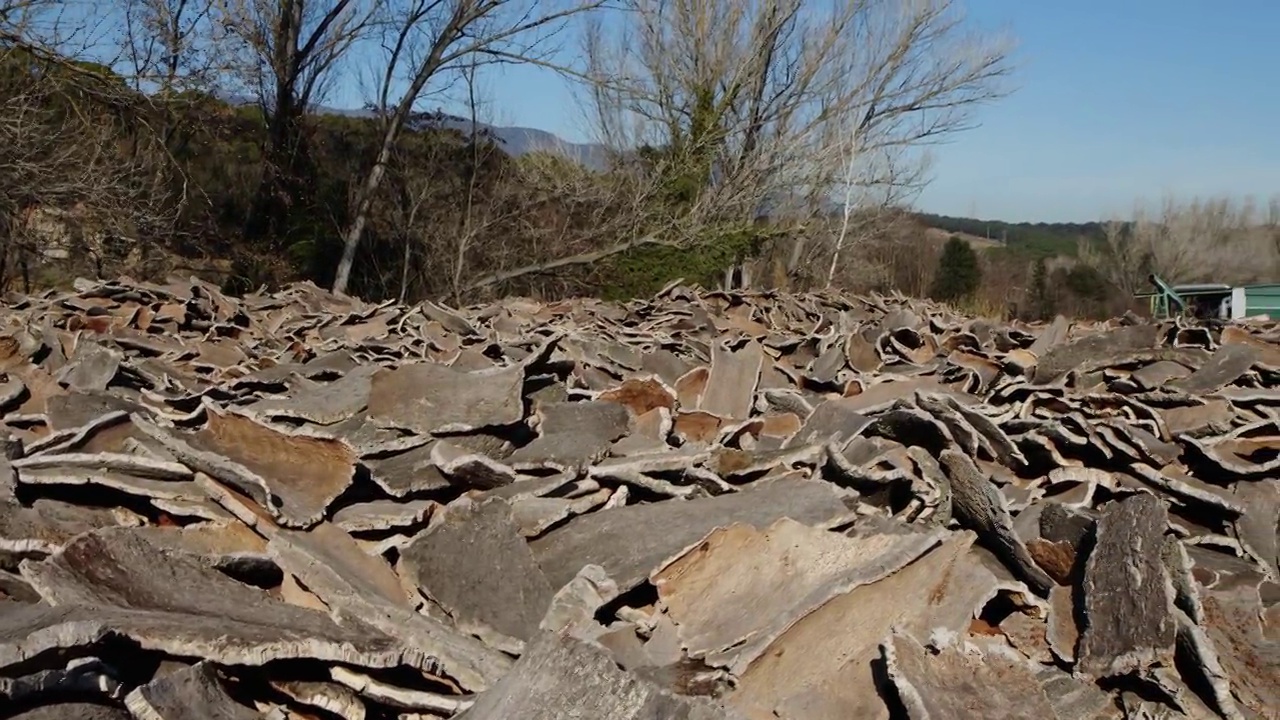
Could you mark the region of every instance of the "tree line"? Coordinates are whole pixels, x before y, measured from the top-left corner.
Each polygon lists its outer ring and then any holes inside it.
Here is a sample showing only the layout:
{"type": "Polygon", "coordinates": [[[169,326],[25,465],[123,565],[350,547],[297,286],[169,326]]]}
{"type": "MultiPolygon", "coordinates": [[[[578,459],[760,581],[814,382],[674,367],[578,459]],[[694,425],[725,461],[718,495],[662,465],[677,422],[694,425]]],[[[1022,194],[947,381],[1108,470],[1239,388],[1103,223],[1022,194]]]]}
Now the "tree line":
{"type": "MultiPolygon", "coordinates": [[[[706,285],[896,290],[928,295],[938,275],[941,246],[907,207],[930,177],[923,145],[972,128],[980,108],[1003,97],[1013,65],[1010,41],[969,24],[959,0],[901,3],[837,0],[124,0],[106,7],[76,0],[0,0],[0,284],[24,289],[66,280],[69,273],[156,275],[195,268],[239,291],[300,278],[370,299],[477,301],[502,294],[631,296],[647,294],[677,276],[706,285]],[[551,148],[514,157],[480,130],[482,120],[503,102],[484,92],[485,73],[509,63],[536,65],[569,81],[606,162],[588,167],[551,148]],[[342,88],[360,88],[364,117],[319,114],[316,107],[342,88]],[[462,123],[445,124],[429,109],[444,97],[467,109],[462,123]]],[[[984,281],[961,300],[1028,295],[1033,258],[984,251],[984,281]],[[996,281],[1028,287],[995,289],[996,281]]],[[[1074,262],[1101,268],[1132,245],[1152,246],[1154,223],[1097,234],[1074,262]]],[[[1171,262],[1185,254],[1142,251],[1132,256],[1171,262]]],[[[1126,278],[1106,276],[1110,288],[1121,288],[1126,278]]]]}
{"type": "MultiPolygon", "coordinates": [[[[763,274],[798,286],[835,283],[881,215],[919,188],[925,168],[913,150],[926,141],[965,130],[979,105],[1000,97],[1010,65],[1004,40],[973,33],[955,0],[900,3],[769,0],[129,0],[92,13],[72,0],[0,0],[0,47],[6,120],[0,123],[6,280],[27,281],[52,228],[85,247],[73,257],[111,256],[111,246],[156,246],[233,259],[235,280],[246,286],[294,276],[367,297],[445,297],[462,301],[500,292],[574,293],[594,290],[611,273],[687,260],[691,272],[707,277],[770,248],[778,266],[763,274]],[[609,159],[606,168],[584,168],[549,151],[515,159],[479,134],[434,129],[425,107],[444,94],[463,101],[476,124],[485,110],[478,80],[493,65],[533,63],[569,79],[609,159]],[[327,118],[311,111],[337,87],[360,84],[369,118],[327,118]]],[[[639,276],[618,284],[643,289],[639,276]]]]}

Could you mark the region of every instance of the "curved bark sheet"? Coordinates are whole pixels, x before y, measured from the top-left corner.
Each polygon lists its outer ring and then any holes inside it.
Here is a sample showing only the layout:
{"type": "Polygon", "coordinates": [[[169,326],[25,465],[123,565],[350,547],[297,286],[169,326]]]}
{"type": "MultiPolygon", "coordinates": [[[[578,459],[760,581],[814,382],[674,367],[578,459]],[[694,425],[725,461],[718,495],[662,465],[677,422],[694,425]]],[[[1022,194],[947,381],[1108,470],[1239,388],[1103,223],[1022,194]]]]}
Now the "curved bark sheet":
{"type": "Polygon", "coordinates": [[[1191,393],[1202,394],[1217,391],[1237,380],[1247,372],[1260,357],[1259,351],[1250,345],[1236,344],[1227,344],[1218,348],[1208,361],[1187,378],[1170,383],[1169,387],[1191,393]]]}
{"type": "Polygon", "coordinates": [[[879,643],[896,627],[923,642],[936,632],[963,632],[987,601],[997,593],[999,580],[972,546],[975,536],[970,532],[955,533],[940,546],[886,578],[840,594],[796,622],[770,644],[742,674],[728,701],[751,718],[774,717],[811,720],[886,719],[890,716],[872,665],[880,658],[879,643]]]}
{"type": "Polygon", "coordinates": [[[887,671],[910,720],[941,720],[947,718],[1000,718],[1004,720],[1044,720],[1058,717],[1034,673],[1034,665],[1012,651],[1000,652],[997,646],[986,652],[976,647],[963,648],[947,643],[935,653],[930,652],[919,642],[907,635],[894,633],[882,645],[887,671]]]}
{"type": "Polygon", "coordinates": [[[350,688],[336,683],[307,681],[276,681],[271,683],[273,688],[289,696],[295,704],[302,705],[321,710],[347,720],[365,720],[366,710],[364,703],[350,688]]]}
{"type": "Polygon", "coordinates": [[[951,483],[953,509],[955,516],[964,526],[977,532],[980,539],[1015,570],[1038,593],[1046,595],[1054,583],[1050,577],[1036,564],[1023,541],[1018,537],[1004,497],[988,477],[981,473],[969,457],[953,450],[944,450],[940,456],[951,483]]]}
{"type": "Polygon", "coordinates": [[[534,637],[555,591],[542,572],[516,524],[510,505],[504,500],[494,498],[477,503],[465,499],[446,508],[437,522],[402,549],[398,568],[407,581],[441,606],[463,630],[475,634],[496,647],[511,649],[495,632],[504,637],[526,642],[534,637]]]}
{"type": "Polygon", "coordinates": [[[690,657],[740,672],[774,639],[795,622],[835,596],[886,577],[921,556],[940,541],[937,533],[869,534],[851,537],[806,526],[785,518],[760,531],[742,523],[715,530],[700,543],[655,573],[651,578],[667,616],[678,625],[679,636],[690,657]]]}
{"type": "Polygon", "coordinates": [[[390,495],[396,498],[403,498],[412,494],[435,491],[450,487],[451,482],[436,465],[433,459],[434,446],[438,441],[430,440],[425,443],[394,454],[383,455],[373,459],[367,459],[362,462],[368,469],[372,480],[390,495]]]}
{"type": "Polygon", "coordinates": [[[117,671],[96,658],[85,657],[70,660],[65,667],[40,671],[17,677],[0,677],[0,700],[13,704],[32,705],[44,700],[73,697],[84,699],[97,696],[105,700],[119,698],[123,695],[122,685],[117,679],[117,671]]]}
{"type": "Polygon", "coordinates": [[[755,483],[740,492],[679,502],[627,506],[603,510],[577,518],[530,543],[534,556],[554,589],[567,584],[586,564],[600,565],[624,592],[643,582],[654,569],[699,541],[715,528],[738,522],[764,527],[781,518],[787,517],[807,525],[821,525],[848,516],[851,512],[844,502],[847,496],[829,484],[813,480],[781,478],[755,483]]]}
{"type": "Polygon", "coordinates": [[[589,465],[601,459],[612,443],[627,434],[630,422],[629,413],[623,405],[607,400],[549,403],[541,406],[536,413],[540,420],[537,439],[512,453],[506,462],[518,469],[544,467],[563,470],[589,465]]]}
{"type": "Polygon", "coordinates": [[[41,557],[58,551],[75,536],[88,531],[125,525],[141,524],[142,518],[126,510],[110,508],[85,507],[43,498],[35,501],[30,508],[12,502],[0,502],[0,567],[17,567],[18,561],[25,557],[41,557]]]}
{"type": "Polygon", "coordinates": [[[246,408],[246,412],[267,417],[276,417],[304,420],[326,426],[348,420],[367,408],[371,390],[371,378],[378,369],[376,365],[362,365],[345,372],[341,378],[332,382],[323,383],[300,379],[287,395],[263,398],[246,408]]]}
{"type": "Polygon", "coordinates": [[[543,633],[503,680],[488,691],[478,696],[473,706],[455,717],[459,720],[560,720],[567,718],[606,718],[618,720],[746,720],[733,711],[727,710],[706,699],[678,696],[620,669],[602,649],[572,638],[552,633],[543,633]]]}
{"type": "Polygon", "coordinates": [[[353,449],[343,441],[324,437],[288,433],[236,414],[219,412],[209,407],[207,425],[197,433],[180,435],[134,419],[141,430],[159,443],[182,463],[248,494],[284,526],[307,527],[323,519],[329,505],[343,493],[353,482],[356,457],[353,449]]]}
{"type": "Polygon", "coordinates": [[[1260,621],[1261,602],[1256,588],[1238,587],[1228,591],[1202,591],[1201,596],[1204,613],[1203,627],[1207,638],[1216,650],[1221,669],[1229,680],[1231,693],[1239,707],[1259,717],[1270,717],[1280,706],[1280,640],[1267,636],[1260,621]]]}
{"type": "Polygon", "coordinates": [[[9,716],[10,720],[68,720],[72,718],[79,720],[136,720],[127,711],[108,705],[74,702],[70,702],[42,706],[9,716]]]}
{"type": "Polygon", "coordinates": [[[360,623],[339,626],[324,614],[290,605],[233,580],[184,554],[169,551],[127,531],[103,531],[80,536],[60,553],[41,562],[25,565],[22,572],[43,599],[57,607],[29,606],[33,609],[6,614],[0,650],[0,667],[64,647],[89,644],[110,635],[129,637],[144,647],[175,655],[202,657],[223,664],[258,665],[278,659],[303,658],[346,662],[373,667],[425,666],[425,659],[419,650],[407,648],[389,636],[360,623]]]}
{"type": "Polygon", "coordinates": [[[360,624],[375,627],[400,640],[404,646],[425,657],[428,671],[447,675],[469,690],[480,690],[495,682],[511,665],[510,659],[436,617],[416,612],[406,588],[385,561],[366,554],[349,535],[336,526],[325,523],[309,531],[280,531],[270,540],[269,550],[282,568],[295,576],[341,618],[355,618],[360,624]]]}
{"type": "Polygon", "coordinates": [[[1098,521],[1095,544],[1086,562],[1083,584],[1084,624],[1078,651],[1078,670],[1095,677],[1109,677],[1147,669],[1153,666],[1172,667],[1176,626],[1173,615],[1174,589],[1163,559],[1165,531],[1169,523],[1165,505],[1153,495],[1143,493],[1106,504],[1098,521]]]}
{"type": "Polygon", "coordinates": [[[137,720],[258,720],[261,716],[258,712],[236,702],[222,688],[214,668],[207,663],[202,662],[187,668],[171,673],[135,689],[125,697],[125,705],[137,720]]]}
{"type": "Polygon", "coordinates": [[[368,406],[368,419],[383,427],[395,427],[420,434],[469,432],[489,427],[516,424],[523,418],[522,388],[526,369],[518,365],[468,372],[429,362],[403,364],[394,370],[382,369],[373,375],[368,406]]]}
{"type": "Polygon", "coordinates": [[[1038,385],[1047,383],[1072,370],[1086,372],[1121,362],[1129,355],[1156,348],[1159,330],[1158,326],[1145,324],[1122,327],[1086,335],[1068,343],[1054,346],[1041,356],[1034,371],[1032,382],[1038,385]]]}
{"type": "Polygon", "coordinates": [[[120,412],[131,413],[144,409],[138,402],[106,392],[91,391],[50,397],[46,404],[46,412],[51,430],[57,431],[70,430],[88,425],[108,414],[120,412]]]}
{"type": "Polygon", "coordinates": [[[404,530],[414,528],[426,523],[440,505],[433,500],[412,500],[406,501],[384,500],[375,500],[346,506],[335,512],[332,519],[335,524],[352,533],[375,531],[404,530]]]}
{"type": "Polygon", "coordinates": [[[756,341],[749,341],[738,349],[731,349],[720,341],[712,345],[710,369],[706,388],[700,398],[698,409],[719,417],[729,419],[746,419],[749,415],[765,357],[761,346],[756,341]]]}

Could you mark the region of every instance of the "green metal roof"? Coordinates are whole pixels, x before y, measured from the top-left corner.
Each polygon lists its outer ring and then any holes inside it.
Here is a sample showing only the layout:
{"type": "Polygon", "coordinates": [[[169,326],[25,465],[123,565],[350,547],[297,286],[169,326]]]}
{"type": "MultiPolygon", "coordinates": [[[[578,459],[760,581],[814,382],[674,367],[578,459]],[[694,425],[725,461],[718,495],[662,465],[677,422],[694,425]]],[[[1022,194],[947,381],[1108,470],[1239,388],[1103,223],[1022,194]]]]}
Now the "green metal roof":
{"type": "MultiPolygon", "coordinates": [[[[1272,289],[1280,291],[1280,283],[1262,283],[1238,286],[1233,286],[1225,284],[1194,284],[1171,286],[1174,291],[1183,296],[1210,295],[1228,293],[1236,287],[1242,287],[1247,291],[1272,289]]],[[[1147,298],[1162,295],[1160,291],[1145,291],[1135,293],[1134,298],[1147,298]]]]}

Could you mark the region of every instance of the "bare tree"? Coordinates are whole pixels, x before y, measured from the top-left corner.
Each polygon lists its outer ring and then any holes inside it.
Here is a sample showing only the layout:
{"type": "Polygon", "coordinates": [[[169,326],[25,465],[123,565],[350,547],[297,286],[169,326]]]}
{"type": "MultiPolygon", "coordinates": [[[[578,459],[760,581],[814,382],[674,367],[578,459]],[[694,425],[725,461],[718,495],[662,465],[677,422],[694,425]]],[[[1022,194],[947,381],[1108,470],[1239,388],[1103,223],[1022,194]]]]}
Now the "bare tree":
{"type": "MultiPolygon", "coordinates": [[[[922,171],[910,167],[920,147],[970,127],[974,108],[1003,94],[1001,81],[1010,69],[1007,43],[966,32],[958,1],[950,0],[829,0],[630,0],[627,11],[609,31],[601,21],[588,36],[586,55],[591,76],[590,100],[601,140],[623,151],[645,144],[666,149],[670,174],[698,180],[697,200],[689,206],[686,242],[706,223],[741,221],[762,215],[794,225],[798,243],[809,220],[830,213],[833,189],[852,204],[866,196],[887,208],[921,186],[922,171]]],[[[793,273],[807,253],[798,247],[792,256],[793,273]]]]}
{"type": "Polygon", "coordinates": [[[1275,260],[1272,240],[1265,233],[1265,218],[1260,224],[1257,205],[1250,200],[1238,201],[1224,197],[1184,201],[1169,195],[1154,212],[1139,203],[1128,221],[1114,220],[1107,223],[1103,242],[1097,246],[1082,242],[1080,258],[1099,272],[1119,290],[1129,296],[1147,286],[1147,274],[1154,273],[1170,283],[1206,282],[1245,283],[1258,280],[1272,270],[1275,260]]]}
{"type": "Polygon", "coordinates": [[[29,290],[31,266],[45,259],[63,259],[71,262],[96,261],[88,270],[102,272],[109,256],[125,256],[140,250],[139,235],[163,235],[174,220],[177,205],[172,196],[167,155],[147,147],[155,137],[144,129],[145,119],[137,113],[132,92],[111,74],[87,69],[32,44],[0,50],[0,62],[10,70],[0,77],[0,258],[0,278],[7,283],[16,266],[29,290]]]}
{"type": "Polygon", "coordinates": [[[432,83],[481,57],[487,62],[537,61],[538,47],[558,31],[569,17],[602,6],[603,0],[553,2],[549,0],[403,0],[390,6],[390,16],[397,25],[385,45],[387,53],[377,104],[384,125],[380,146],[352,200],[349,225],[343,233],[344,249],[335,274],[333,292],[345,293],[357,250],[362,239],[376,195],[383,180],[397,139],[412,111],[432,83]],[[395,92],[402,82],[405,90],[395,92]]]}
{"type": "Polygon", "coordinates": [[[262,179],[246,224],[249,234],[272,233],[301,192],[301,164],[305,158],[304,115],[321,96],[347,52],[363,37],[377,15],[381,0],[215,0],[218,21],[237,42],[226,49],[235,53],[234,69],[240,83],[258,99],[266,121],[266,141],[262,179]]]}
{"type": "Polygon", "coordinates": [[[122,11],[125,56],[134,87],[141,92],[156,92],[166,99],[173,94],[188,89],[207,89],[218,81],[220,72],[217,49],[221,34],[219,25],[213,21],[214,0],[124,0],[122,11]]]}
{"type": "MultiPolygon", "coordinates": [[[[1269,198],[1265,222],[1264,223],[1265,230],[1272,240],[1273,252],[1273,259],[1280,264],[1280,193],[1269,198]]],[[[1280,270],[1280,266],[1275,269],[1280,270]]]]}

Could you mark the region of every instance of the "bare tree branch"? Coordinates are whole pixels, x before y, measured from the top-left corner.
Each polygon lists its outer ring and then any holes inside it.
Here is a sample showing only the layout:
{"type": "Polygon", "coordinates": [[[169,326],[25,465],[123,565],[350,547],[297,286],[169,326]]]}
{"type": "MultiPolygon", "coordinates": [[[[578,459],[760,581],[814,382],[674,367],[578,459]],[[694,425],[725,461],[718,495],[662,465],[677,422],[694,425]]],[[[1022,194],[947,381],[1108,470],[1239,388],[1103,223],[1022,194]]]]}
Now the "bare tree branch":
{"type": "Polygon", "coordinates": [[[688,212],[687,232],[695,234],[708,223],[745,221],[761,215],[794,227],[823,227],[809,220],[829,213],[834,195],[865,210],[864,199],[886,207],[908,197],[924,183],[919,147],[972,127],[974,109],[1003,95],[1002,81],[1011,68],[1005,41],[967,33],[957,1],[919,0],[904,3],[875,0],[630,0],[610,25],[600,19],[587,35],[584,50],[589,73],[597,82],[588,89],[599,140],[625,154],[642,145],[680,150],[669,156],[669,163],[710,162],[711,173],[688,212]]]}
{"type": "Polygon", "coordinates": [[[540,44],[552,35],[572,16],[601,6],[604,0],[586,0],[564,4],[542,0],[406,0],[404,6],[395,6],[390,16],[400,19],[396,39],[392,46],[380,94],[384,123],[383,137],[370,169],[360,184],[353,200],[350,224],[343,234],[344,248],[335,275],[333,291],[342,294],[346,291],[357,250],[362,239],[376,195],[385,175],[396,141],[413,109],[431,83],[469,59],[488,50],[500,51],[507,55],[534,57],[540,44]],[[392,110],[387,99],[393,94],[389,87],[402,71],[408,75],[407,85],[392,110]]]}

